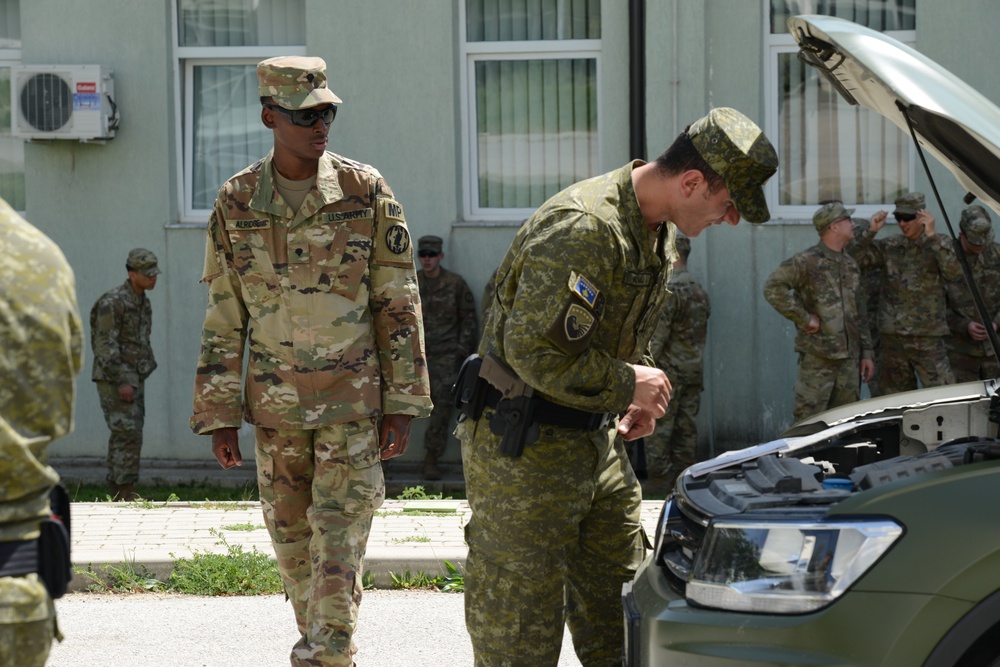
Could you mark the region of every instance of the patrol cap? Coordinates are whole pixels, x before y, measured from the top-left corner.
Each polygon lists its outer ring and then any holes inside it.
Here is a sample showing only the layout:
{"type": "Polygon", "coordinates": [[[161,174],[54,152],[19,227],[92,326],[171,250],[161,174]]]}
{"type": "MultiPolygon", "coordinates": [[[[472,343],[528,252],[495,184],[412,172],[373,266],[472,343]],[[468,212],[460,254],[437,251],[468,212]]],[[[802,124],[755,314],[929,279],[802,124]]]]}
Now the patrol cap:
{"type": "Polygon", "coordinates": [[[302,56],[280,56],[267,59],[258,63],[257,70],[260,97],[272,97],[277,105],[290,110],[305,109],[324,104],[341,104],[342,100],[329,89],[326,74],[326,63],[322,58],[302,56]]]}
{"type": "Polygon", "coordinates": [[[759,224],[768,221],[770,216],[762,187],[777,169],[778,159],[775,150],[761,129],[745,115],[733,108],[721,107],[712,110],[689,127],[688,133],[697,151],[713,170],[723,178],[739,214],[750,222],[759,224]]]}
{"type": "Polygon", "coordinates": [[[142,248],[135,248],[129,252],[126,264],[127,270],[136,271],[146,276],[152,277],[159,274],[158,261],[156,256],[152,251],[142,248]]]}
{"type": "Polygon", "coordinates": [[[431,235],[426,235],[418,238],[418,252],[420,251],[427,250],[439,253],[442,251],[443,240],[440,237],[431,235]]]}
{"type": "Polygon", "coordinates": [[[967,241],[972,245],[981,246],[985,245],[991,241],[993,236],[992,224],[988,214],[982,206],[977,205],[973,205],[966,208],[962,211],[960,222],[960,229],[964,234],[967,241]]]}
{"type": "Polygon", "coordinates": [[[924,194],[920,192],[911,192],[896,198],[894,214],[898,213],[915,215],[920,211],[926,208],[924,194]]]}
{"type": "Polygon", "coordinates": [[[813,216],[813,223],[818,233],[822,234],[828,226],[839,220],[846,218],[850,218],[855,209],[846,209],[840,201],[833,201],[825,204],[816,211],[813,216]]]}

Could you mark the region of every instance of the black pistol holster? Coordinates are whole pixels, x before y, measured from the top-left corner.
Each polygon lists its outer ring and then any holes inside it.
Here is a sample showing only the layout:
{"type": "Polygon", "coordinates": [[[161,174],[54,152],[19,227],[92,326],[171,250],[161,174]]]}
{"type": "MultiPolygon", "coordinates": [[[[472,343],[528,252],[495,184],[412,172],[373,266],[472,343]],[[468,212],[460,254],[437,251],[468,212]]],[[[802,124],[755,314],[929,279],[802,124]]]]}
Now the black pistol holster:
{"type": "Polygon", "coordinates": [[[51,516],[43,520],[40,525],[40,536],[33,540],[0,543],[0,576],[21,576],[32,573],[38,573],[52,599],[61,598],[66,592],[73,575],[70,553],[70,501],[66,490],[61,484],[54,487],[50,495],[51,516]]]}
{"type": "Polygon", "coordinates": [[[461,412],[458,418],[459,423],[466,419],[479,420],[485,404],[487,390],[486,383],[480,380],[480,369],[482,365],[482,359],[476,354],[471,354],[462,364],[456,381],[451,390],[451,397],[455,408],[461,412]]]}
{"type": "Polygon", "coordinates": [[[493,353],[488,353],[483,362],[479,375],[490,386],[487,395],[487,404],[495,407],[495,413],[491,418],[489,423],[491,432],[501,436],[500,453],[515,458],[521,456],[525,445],[535,442],[539,438],[540,430],[533,417],[537,401],[533,388],[521,380],[513,370],[493,353]]]}

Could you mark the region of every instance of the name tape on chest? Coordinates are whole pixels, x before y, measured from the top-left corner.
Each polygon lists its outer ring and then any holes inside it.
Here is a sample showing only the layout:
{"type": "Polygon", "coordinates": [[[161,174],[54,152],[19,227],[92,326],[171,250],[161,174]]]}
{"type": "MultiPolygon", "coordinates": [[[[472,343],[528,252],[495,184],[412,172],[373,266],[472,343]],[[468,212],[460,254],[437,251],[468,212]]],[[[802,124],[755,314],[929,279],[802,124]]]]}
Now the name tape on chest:
{"type": "Polygon", "coordinates": [[[267,229],[271,227],[270,219],[225,219],[225,226],[226,230],[250,230],[267,229]]]}

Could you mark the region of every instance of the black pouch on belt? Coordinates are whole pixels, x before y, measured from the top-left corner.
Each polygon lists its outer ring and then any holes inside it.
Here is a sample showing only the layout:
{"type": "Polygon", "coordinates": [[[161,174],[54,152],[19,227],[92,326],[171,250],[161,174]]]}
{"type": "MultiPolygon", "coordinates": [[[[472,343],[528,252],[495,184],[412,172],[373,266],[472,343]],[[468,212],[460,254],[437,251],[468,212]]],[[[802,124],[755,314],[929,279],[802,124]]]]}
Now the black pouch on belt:
{"type": "Polygon", "coordinates": [[[73,575],[70,551],[70,501],[66,490],[61,484],[54,487],[50,495],[51,517],[43,520],[40,526],[41,533],[38,542],[38,573],[53,600],[61,598],[66,592],[73,575]]]}
{"type": "Polygon", "coordinates": [[[476,354],[472,354],[462,364],[456,382],[452,387],[451,395],[455,408],[461,412],[460,421],[467,419],[478,420],[482,413],[486,398],[488,386],[486,382],[479,377],[483,359],[476,354]]]}

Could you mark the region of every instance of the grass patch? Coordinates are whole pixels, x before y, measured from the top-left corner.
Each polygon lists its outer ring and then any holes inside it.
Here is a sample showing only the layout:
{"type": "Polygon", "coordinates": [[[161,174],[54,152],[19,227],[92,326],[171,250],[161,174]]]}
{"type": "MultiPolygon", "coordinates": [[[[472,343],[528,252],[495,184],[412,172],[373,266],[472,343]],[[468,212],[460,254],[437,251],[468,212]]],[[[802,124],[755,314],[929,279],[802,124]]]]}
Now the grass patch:
{"type": "Polygon", "coordinates": [[[110,564],[102,566],[96,569],[90,564],[85,569],[78,566],[74,567],[74,572],[89,581],[86,590],[93,592],[107,592],[126,593],[149,592],[162,590],[166,587],[163,582],[155,578],[145,565],[136,566],[134,556],[121,563],[114,565],[110,564]]]}
{"type": "Polygon", "coordinates": [[[389,575],[392,580],[392,588],[405,590],[428,589],[439,590],[443,592],[464,592],[464,575],[458,568],[448,561],[443,561],[446,569],[446,574],[432,577],[421,571],[412,574],[408,568],[402,575],[390,571],[389,575]]]}
{"type": "Polygon", "coordinates": [[[212,530],[228,551],[224,555],[206,552],[195,553],[189,558],[177,559],[167,583],[169,590],[194,595],[211,596],[272,594],[281,592],[283,588],[276,564],[269,555],[262,552],[255,547],[249,552],[239,545],[230,545],[218,531],[212,530]]]}
{"type": "Polygon", "coordinates": [[[406,487],[398,497],[399,500],[443,500],[443,493],[428,494],[422,485],[418,485],[413,487],[406,487]]]}
{"type": "Polygon", "coordinates": [[[264,525],[246,522],[246,523],[233,524],[222,526],[222,530],[235,531],[240,531],[251,532],[260,529],[265,529],[264,525]]]}
{"type": "Polygon", "coordinates": [[[392,538],[391,542],[398,544],[403,543],[409,543],[413,542],[418,543],[426,543],[431,541],[431,538],[427,536],[409,536],[401,538],[392,538]]]}
{"type": "MultiPolygon", "coordinates": [[[[245,486],[239,487],[221,486],[205,484],[189,484],[177,485],[162,484],[136,485],[136,492],[154,502],[191,502],[206,501],[229,502],[259,502],[259,493],[256,483],[248,482],[245,486]]],[[[71,484],[67,486],[72,502],[111,502],[108,487],[103,484],[71,484]]]]}

